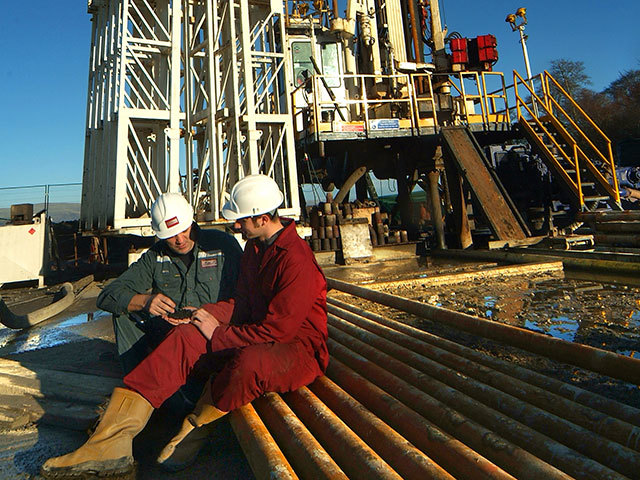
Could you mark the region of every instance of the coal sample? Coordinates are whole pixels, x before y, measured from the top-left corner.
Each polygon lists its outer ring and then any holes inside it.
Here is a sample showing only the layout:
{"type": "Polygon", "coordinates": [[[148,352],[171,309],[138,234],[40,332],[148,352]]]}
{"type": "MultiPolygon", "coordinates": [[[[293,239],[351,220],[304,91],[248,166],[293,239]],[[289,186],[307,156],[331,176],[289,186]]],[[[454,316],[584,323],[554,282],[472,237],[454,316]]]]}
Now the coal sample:
{"type": "Polygon", "coordinates": [[[179,309],[167,315],[169,318],[176,319],[190,319],[192,316],[193,311],[192,310],[184,309],[179,309]]]}

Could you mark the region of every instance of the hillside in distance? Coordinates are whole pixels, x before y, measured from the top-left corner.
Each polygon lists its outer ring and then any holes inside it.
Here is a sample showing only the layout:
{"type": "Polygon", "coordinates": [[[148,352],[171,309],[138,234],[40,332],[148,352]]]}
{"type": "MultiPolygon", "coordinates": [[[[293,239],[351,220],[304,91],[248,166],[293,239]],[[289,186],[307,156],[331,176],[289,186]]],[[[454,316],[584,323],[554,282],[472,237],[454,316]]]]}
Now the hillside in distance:
{"type": "MultiPolygon", "coordinates": [[[[58,203],[53,203],[49,204],[48,214],[55,223],[60,222],[78,220],[80,216],[80,204],[68,202],[69,203],[60,202],[58,203]]],[[[10,208],[0,208],[0,225],[6,224],[10,219],[10,208]]],[[[40,212],[45,206],[41,203],[34,204],[33,210],[34,214],[40,212]]]]}

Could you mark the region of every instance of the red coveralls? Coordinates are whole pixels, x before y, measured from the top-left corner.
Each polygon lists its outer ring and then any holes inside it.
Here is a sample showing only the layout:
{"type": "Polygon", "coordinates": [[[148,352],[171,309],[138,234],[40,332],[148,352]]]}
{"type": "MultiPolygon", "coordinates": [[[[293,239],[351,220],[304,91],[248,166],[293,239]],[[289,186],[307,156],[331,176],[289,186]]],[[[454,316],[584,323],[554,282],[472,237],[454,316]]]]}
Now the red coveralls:
{"type": "Polygon", "coordinates": [[[295,229],[295,222],[283,218],[286,225],[273,244],[261,251],[259,242],[253,239],[247,242],[241,263],[237,289],[233,300],[203,306],[222,323],[214,332],[209,342],[194,325],[188,324],[175,327],[154,351],[123,379],[127,387],[139,393],[157,408],[185,383],[188,375],[201,370],[212,376],[212,404],[222,411],[229,411],[248,403],[266,392],[288,392],[308,384],[324,373],[328,364],[327,333],[326,282],[323,274],[307,244],[299,237],[295,229]]]}

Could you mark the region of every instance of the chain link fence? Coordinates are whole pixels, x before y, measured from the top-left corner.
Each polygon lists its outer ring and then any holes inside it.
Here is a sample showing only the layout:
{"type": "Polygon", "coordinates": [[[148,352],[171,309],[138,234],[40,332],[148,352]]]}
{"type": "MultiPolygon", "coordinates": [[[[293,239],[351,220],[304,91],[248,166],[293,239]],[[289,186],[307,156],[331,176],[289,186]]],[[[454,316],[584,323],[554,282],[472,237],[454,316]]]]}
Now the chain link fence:
{"type": "Polygon", "coordinates": [[[11,205],[22,204],[33,204],[33,213],[35,214],[43,210],[47,210],[47,216],[51,218],[53,222],[61,222],[79,220],[82,183],[65,183],[63,184],[49,184],[14,187],[0,187],[0,226],[9,222],[11,216],[10,209],[11,205]]]}

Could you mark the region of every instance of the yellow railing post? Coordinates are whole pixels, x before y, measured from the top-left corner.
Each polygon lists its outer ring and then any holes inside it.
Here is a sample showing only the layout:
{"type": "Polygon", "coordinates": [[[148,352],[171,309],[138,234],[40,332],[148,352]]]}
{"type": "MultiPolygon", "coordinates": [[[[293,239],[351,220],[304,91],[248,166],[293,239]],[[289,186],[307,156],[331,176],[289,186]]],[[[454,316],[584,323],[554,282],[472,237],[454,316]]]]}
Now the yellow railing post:
{"type": "Polygon", "coordinates": [[[578,196],[580,208],[582,211],[584,204],[584,199],[582,189],[581,174],[578,153],[578,148],[576,143],[574,141],[573,146],[573,155],[575,168],[576,182],[577,187],[578,191],[578,196]]]}
{"type": "Polygon", "coordinates": [[[438,123],[437,112],[436,103],[434,94],[433,85],[432,79],[430,75],[427,75],[427,79],[429,87],[430,94],[432,107],[432,112],[434,123],[434,127],[438,128],[438,123]]]}
{"type": "Polygon", "coordinates": [[[520,99],[518,91],[518,83],[517,74],[515,70],[513,71],[514,83],[514,94],[516,102],[516,106],[517,120],[519,121],[521,117],[520,106],[520,99]]]}
{"type": "Polygon", "coordinates": [[[607,144],[608,155],[611,160],[610,166],[615,195],[615,201],[620,205],[620,201],[619,186],[618,181],[615,169],[615,165],[613,161],[613,156],[611,143],[608,139],[607,144]]]}
{"type": "Polygon", "coordinates": [[[546,71],[543,74],[544,78],[544,82],[543,83],[545,90],[545,99],[547,103],[547,106],[552,116],[553,114],[554,116],[553,110],[550,99],[551,97],[551,93],[549,85],[549,77],[546,71]]]}
{"type": "Polygon", "coordinates": [[[319,106],[318,91],[317,76],[313,75],[311,80],[312,80],[313,107],[313,114],[315,135],[317,136],[319,133],[319,106]]]}
{"type": "Polygon", "coordinates": [[[362,105],[364,109],[364,123],[365,121],[364,129],[368,137],[369,134],[369,117],[368,100],[366,90],[366,83],[365,78],[363,75],[360,79],[361,85],[361,97],[362,105]]]}

